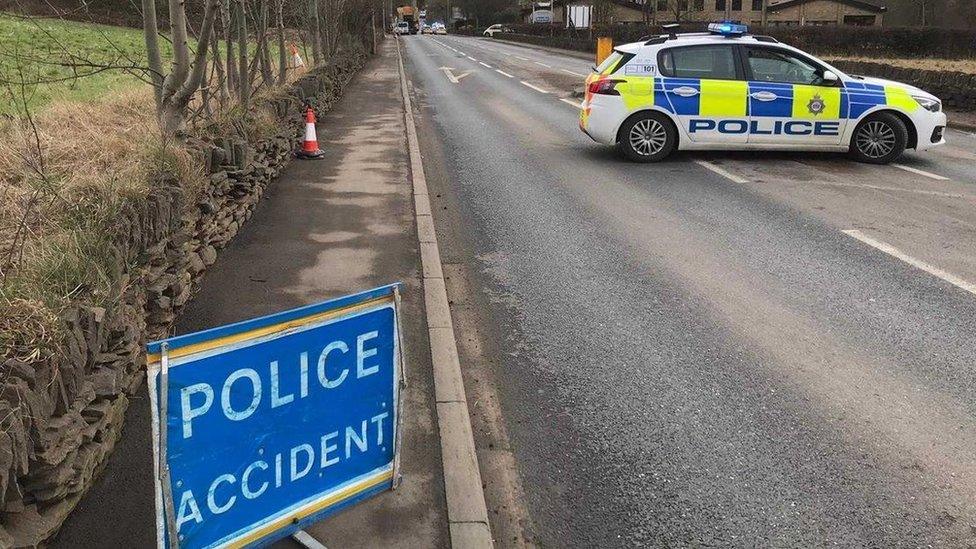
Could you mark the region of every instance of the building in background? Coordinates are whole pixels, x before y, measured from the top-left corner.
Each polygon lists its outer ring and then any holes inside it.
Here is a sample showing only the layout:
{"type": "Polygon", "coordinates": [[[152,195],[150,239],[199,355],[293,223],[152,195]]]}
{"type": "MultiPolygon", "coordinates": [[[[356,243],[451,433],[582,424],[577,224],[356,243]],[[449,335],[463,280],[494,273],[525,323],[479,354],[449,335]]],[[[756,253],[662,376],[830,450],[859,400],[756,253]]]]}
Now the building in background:
{"type": "MultiPolygon", "coordinates": [[[[594,0],[588,3],[577,0],[555,0],[544,3],[551,8],[554,23],[565,24],[566,5],[594,5],[594,22],[599,24],[602,13],[612,23],[655,23],[713,21],[726,19],[737,20],[752,25],[762,25],[762,0],[594,0]]],[[[882,25],[887,8],[877,3],[864,0],[769,0],[767,10],[767,23],[772,26],[827,25],[849,25],[872,26],[882,25]]],[[[530,18],[534,8],[532,3],[525,3],[521,10],[523,22],[532,22],[530,18]]]]}
{"type": "Polygon", "coordinates": [[[888,10],[885,19],[886,26],[925,26],[942,28],[965,29],[976,29],[976,3],[972,0],[885,0],[888,10]]]}

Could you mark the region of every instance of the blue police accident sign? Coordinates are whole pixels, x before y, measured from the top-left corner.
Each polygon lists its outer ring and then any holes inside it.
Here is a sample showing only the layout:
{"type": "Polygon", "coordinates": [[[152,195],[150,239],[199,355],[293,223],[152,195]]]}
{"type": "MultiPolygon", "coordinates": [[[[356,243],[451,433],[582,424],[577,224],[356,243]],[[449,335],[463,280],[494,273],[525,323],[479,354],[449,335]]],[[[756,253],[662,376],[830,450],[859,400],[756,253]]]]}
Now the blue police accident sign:
{"type": "Polygon", "coordinates": [[[395,284],[323,303],[148,344],[148,379],[152,404],[156,482],[157,537],[160,547],[201,548],[263,545],[359,501],[394,487],[398,479],[398,405],[402,366],[399,322],[399,284],[395,284]]]}

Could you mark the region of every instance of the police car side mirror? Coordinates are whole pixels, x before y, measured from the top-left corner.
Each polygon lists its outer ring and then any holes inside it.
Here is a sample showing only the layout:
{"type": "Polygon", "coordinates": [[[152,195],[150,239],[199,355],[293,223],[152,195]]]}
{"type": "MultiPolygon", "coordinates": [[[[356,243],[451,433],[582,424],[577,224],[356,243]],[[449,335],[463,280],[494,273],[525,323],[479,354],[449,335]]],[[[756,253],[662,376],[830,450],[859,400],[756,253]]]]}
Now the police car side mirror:
{"type": "Polygon", "coordinates": [[[833,72],[829,70],[825,70],[822,77],[825,83],[830,84],[836,84],[839,80],[838,75],[833,72]]]}

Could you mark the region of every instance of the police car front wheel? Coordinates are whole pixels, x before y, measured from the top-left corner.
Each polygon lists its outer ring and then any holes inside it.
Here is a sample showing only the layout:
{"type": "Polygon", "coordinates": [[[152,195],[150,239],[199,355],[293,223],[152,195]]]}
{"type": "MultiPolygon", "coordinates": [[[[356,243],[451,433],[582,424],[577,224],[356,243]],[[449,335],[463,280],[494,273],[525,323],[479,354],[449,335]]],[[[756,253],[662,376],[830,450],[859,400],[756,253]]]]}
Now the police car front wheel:
{"type": "Polygon", "coordinates": [[[642,162],[651,162],[658,161],[668,156],[675,148],[677,141],[677,135],[674,126],[668,118],[660,113],[650,112],[644,112],[633,116],[627,120],[622,125],[618,134],[618,148],[625,157],[633,161],[642,162]]]}
{"type": "Polygon", "coordinates": [[[903,121],[896,115],[886,112],[880,112],[869,116],[860,122],[855,130],[850,147],[850,152],[855,159],[863,162],[881,164],[892,162],[900,156],[906,148],[908,140],[908,131],[903,121]]]}

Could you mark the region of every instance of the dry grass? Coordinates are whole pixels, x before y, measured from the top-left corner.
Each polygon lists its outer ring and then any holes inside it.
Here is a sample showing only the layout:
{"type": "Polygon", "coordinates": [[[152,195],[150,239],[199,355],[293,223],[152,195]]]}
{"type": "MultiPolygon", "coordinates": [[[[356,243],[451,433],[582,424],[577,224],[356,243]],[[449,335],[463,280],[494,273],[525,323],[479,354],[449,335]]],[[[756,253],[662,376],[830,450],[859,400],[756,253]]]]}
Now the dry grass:
{"type": "Polygon", "coordinates": [[[839,60],[861,62],[879,62],[899,67],[918,69],[959,72],[976,74],[976,59],[934,59],[930,58],[926,59],[883,59],[863,57],[843,57],[829,56],[828,61],[839,60]]]}
{"type": "Polygon", "coordinates": [[[57,339],[57,315],[75,299],[96,304],[114,299],[118,295],[121,272],[109,242],[114,219],[126,201],[140,201],[161,172],[172,174],[191,188],[203,180],[198,161],[180,144],[162,142],[156,124],[150,89],[129,91],[115,98],[95,103],[53,103],[32,120],[10,119],[0,122],[0,318],[0,357],[23,355],[36,344],[43,348],[57,339]]]}

